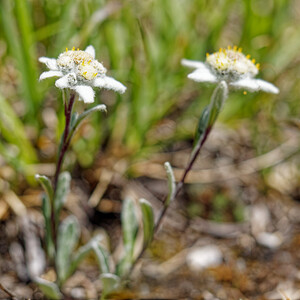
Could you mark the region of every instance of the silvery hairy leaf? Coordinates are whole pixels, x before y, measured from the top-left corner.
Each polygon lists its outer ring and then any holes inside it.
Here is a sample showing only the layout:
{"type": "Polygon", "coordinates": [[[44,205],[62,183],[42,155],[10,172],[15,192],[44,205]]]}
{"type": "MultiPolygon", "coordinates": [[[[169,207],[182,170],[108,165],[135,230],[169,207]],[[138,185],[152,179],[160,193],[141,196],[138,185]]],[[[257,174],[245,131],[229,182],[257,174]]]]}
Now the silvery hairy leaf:
{"type": "Polygon", "coordinates": [[[80,232],[80,228],[77,220],[75,216],[71,215],[64,220],[59,227],[58,232],[57,250],[56,259],[57,274],[60,283],[64,282],[69,274],[69,270],[71,262],[71,258],[73,251],[77,244],[79,239],[80,232]]]}
{"type": "Polygon", "coordinates": [[[153,238],[154,230],[154,225],[155,227],[154,220],[154,216],[153,209],[151,205],[148,201],[144,199],[140,199],[139,201],[141,209],[142,215],[143,224],[144,240],[144,247],[147,247],[151,242],[153,238]]]}

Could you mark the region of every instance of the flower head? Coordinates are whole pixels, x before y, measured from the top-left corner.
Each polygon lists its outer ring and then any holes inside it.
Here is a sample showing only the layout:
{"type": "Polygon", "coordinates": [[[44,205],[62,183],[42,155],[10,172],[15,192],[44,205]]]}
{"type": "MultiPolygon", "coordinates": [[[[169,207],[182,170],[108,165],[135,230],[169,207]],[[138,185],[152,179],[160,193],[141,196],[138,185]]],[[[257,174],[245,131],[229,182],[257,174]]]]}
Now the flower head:
{"type": "Polygon", "coordinates": [[[245,56],[242,52],[242,48],[232,47],[234,48],[229,47],[226,49],[220,48],[219,52],[211,54],[207,54],[205,63],[184,59],[182,61],[182,65],[189,67],[196,68],[196,70],[188,75],[188,78],[198,82],[216,83],[224,80],[230,86],[234,88],[247,90],[252,92],[261,90],[267,92],[276,94],[279,93],[279,89],[269,82],[259,79],[254,78],[258,73],[260,65],[255,63],[255,59],[250,60],[250,55],[245,56]]]}
{"type": "Polygon", "coordinates": [[[125,93],[126,87],[118,81],[110,77],[106,76],[106,69],[99,61],[95,59],[95,50],[93,46],[88,46],[84,51],[74,48],[71,50],[66,49],[66,52],[60,54],[57,59],[44,57],[39,58],[40,62],[45,63],[50,70],[41,74],[40,79],[41,80],[51,77],[61,77],[55,82],[55,86],[61,89],[67,88],[75,90],[79,95],[79,99],[84,101],[86,103],[90,103],[94,102],[94,92],[93,87],[109,89],[119,93],[125,93]]]}

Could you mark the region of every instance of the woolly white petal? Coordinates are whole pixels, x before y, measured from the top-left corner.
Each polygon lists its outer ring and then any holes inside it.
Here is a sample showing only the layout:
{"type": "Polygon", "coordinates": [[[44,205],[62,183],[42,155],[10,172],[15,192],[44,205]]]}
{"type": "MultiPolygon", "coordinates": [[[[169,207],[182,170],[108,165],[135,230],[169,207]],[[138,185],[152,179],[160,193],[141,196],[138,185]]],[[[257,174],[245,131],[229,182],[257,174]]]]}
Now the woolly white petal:
{"type": "Polygon", "coordinates": [[[56,87],[62,89],[66,88],[70,88],[76,85],[77,83],[76,73],[72,72],[67,74],[66,75],[59,79],[55,82],[56,87]]]}
{"type": "Polygon", "coordinates": [[[211,71],[205,66],[200,69],[196,69],[195,71],[191,73],[187,76],[188,78],[193,80],[197,82],[202,82],[215,83],[218,81],[216,76],[213,73],[212,75],[211,71]]]}
{"type": "Polygon", "coordinates": [[[279,89],[272,84],[266,81],[259,79],[246,78],[235,82],[231,82],[230,85],[231,86],[238,89],[244,89],[249,91],[252,92],[260,91],[261,90],[270,93],[277,94],[279,93],[279,89]]]}
{"type": "Polygon", "coordinates": [[[94,86],[97,87],[112,90],[121,94],[122,94],[126,91],[126,87],[121,83],[113,78],[111,77],[105,76],[103,77],[96,77],[94,80],[94,86]]]}
{"type": "Polygon", "coordinates": [[[276,94],[277,94],[279,93],[279,89],[277,87],[270,83],[266,81],[259,79],[256,80],[259,86],[260,86],[260,90],[261,90],[265,92],[276,94]]]}
{"type": "Polygon", "coordinates": [[[254,92],[259,90],[259,86],[256,81],[256,79],[248,78],[244,79],[242,79],[234,82],[230,82],[230,86],[231,86],[237,89],[243,89],[247,90],[251,92],[254,92]]]}
{"type": "Polygon", "coordinates": [[[94,60],[95,56],[95,50],[93,46],[91,45],[90,45],[85,49],[85,53],[86,52],[89,54],[93,57],[94,60]]]}
{"type": "Polygon", "coordinates": [[[181,62],[182,65],[187,67],[199,69],[204,68],[206,68],[205,64],[203,62],[191,60],[186,59],[182,59],[181,62]]]}
{"type": "Polygon", "coordinates": [[[46,65],[50,70],[55,71],[59,70],[56,62],[56,59],[53,58],[41,57],[40,56],[39,61],[42,63],[46,64],[46,65]]]}
{"type": "Polygon", "coordinates": [[[55,86],[60,89],[69,88],[70,88],[69,80],[68,79],[68,75],[66,75],[62,77],[55,82],[55,86]]]}
{"type": "Polygon", "coordinates": [[[72,87],[79,95],[80,96],[79,100],[83,100],[85,104],[86,103],[92,103],[94,102],[94,98],[95,94],[93,89],[92,88],[92,87],[84,85],[79,85],[81,86],[76,86],[72,87]]]}
{"type": "Polygon", "coordinates": [[[59,77],[63,76],[63,73],[59,71],[46,71],[48,72],[43,72],[40,76],[39,80],[41,80],[51,77],[59,77]]]}

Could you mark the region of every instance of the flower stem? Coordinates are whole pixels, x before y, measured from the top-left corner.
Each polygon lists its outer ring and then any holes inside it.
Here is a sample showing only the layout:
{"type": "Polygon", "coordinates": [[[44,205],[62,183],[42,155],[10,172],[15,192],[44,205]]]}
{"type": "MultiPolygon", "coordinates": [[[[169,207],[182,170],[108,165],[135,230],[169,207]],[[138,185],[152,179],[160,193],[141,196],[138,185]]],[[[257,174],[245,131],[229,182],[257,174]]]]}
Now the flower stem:
{"type": "MultiPolygon", "coordinates": [[[[179,182],[177,183],[175,191],[167,203],[170,203],[175,200],[182,188],[184,184],[186,178],[188,174],[191,170],[199,154],[209,135],[218,116],[223,104],[227,97],[227,86],[225,83],[221,82],[216,88],[213,93],[210,104],[210,114],[212,114],[212,109],[214,114],[210,116],[210,122],[206,125],[204,130],[193,149],[191,155],[190,159],[179,182]]],[[[154,238],[158,231],[169,206],[165,204],[158,218],[154,228],[154,238]]],[[[130,275],[138,261],[143,255],[147,248],[147,245],[142,248],[142,249],[138,256],[133,263],[128,274],[130,275]]],[[[167,198],[167,196],[164,200],[164,204],[167,198]]]]}
{"type": "Polygon", "coordinates": [[[70,143],[70,140],[68,139],[70,128],[70,124],[71,120],[72,110],[75,98],[75,93],[70,94],[70,99],[68,105],[66,102],[65,107],[65,127],[63,135],[63,139],[57,163],[56,171],[54,177],[54,193],[56,190],[58,181],[58,177],[60,173],[65,154],[67,150],[70,143]]]}
{"type": "Polygon", "coordinates": [[[55,195],[57,188],[58,182],[58,178],[61,171],[62,166],[64,159],[66,153],[70,143],[70,139],[68,138],[70,130],[70,124],[72,115],[72,111],[75,100],[75,93],[71,93],[70,98],[68,102],[65,100],[65,94],[64,96],[65,118],[65,127],[59,152],[59,155],[56,167],[56,171],[54,177],[54,184],[53,182],[54,190],[54,197],[52,202],[51,203],[51,218],[52,236],[55,248],[56,249],[57,232],[57,228],[55,212],[55,195]]]}
{"type": "MultiPolygon", "coordinates": [[[[203,138],[199,140],[195,147],[191,157],[188,164],[185,169],[183,175],[181,179],[177,184],[176,187],[176,191],[173,196],[169,201],[170,201],[170,203],[177,197],[183,186],[185,180],[188,174],[192,168],[204,144],[208,137],[212,127],[208,127],[205,132],[203,138]]],[[[167,209],[170,206],[164,206],[164,207],[156,223],[154,232],[156,233],[157,232],[159,228],[163,218],[166,213],[167,209]]]]}
{"type": "MultiPolygon", "coordinates": [[[[176,186],[176,190],[173,196],[169,199],[170,204],[177,196],[181,190],[185,181],[186,177],[192,168],[193,165],[200,152],[200,151],[204,144],[211,130],[211,127],[206,130],[203,139],[200,139],[195,147],[191,158],[189,162],[184,171],[183,175],[181,179],[177,184],[176,186]]],[[[154,229],[154,236],[158,231],[169,206],[165,205],[159,216],[154,229]]],[[[130,269],[129,273],[130,275],[135,266],[141,257],[142,257],[148,246],[147,244],[141,251],[138,256],[135,260],[130,269]]],[[[167,201],[165,197],[164,202],[167,201]]]]}
{"type": "MultiPolygon", "coordinates": [[[[208,107],[208,116],[207,114],[208,119],[202,114],[199,125],[201,125],[201,134],[197,140],[197,142],[192,151],[190,159],[184,171],[183,175],[181,179],[176,186],[176,190],[169,201],[170,204],[177,196],[181,190],[188,174],[192,168],[201,150],[209,135],[226,100],[228,96],[228,88],[226,83],[223,80],[215,89],[212,95],[210,103],[208,107]]],[[[169,205],[165,205],[161,213],[155,226],[155,233],[158,231],[163,218],[165,216],[168,206],[169,205]]]]}

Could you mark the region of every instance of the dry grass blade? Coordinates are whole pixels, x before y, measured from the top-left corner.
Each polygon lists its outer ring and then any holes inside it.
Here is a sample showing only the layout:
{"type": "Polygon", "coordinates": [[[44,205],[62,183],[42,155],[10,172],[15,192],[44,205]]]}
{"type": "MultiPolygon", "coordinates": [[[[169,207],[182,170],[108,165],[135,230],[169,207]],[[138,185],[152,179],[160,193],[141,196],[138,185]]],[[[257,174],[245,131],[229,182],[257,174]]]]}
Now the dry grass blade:
{"type": "Polygon", "coordinates": [[[0,283],[0,289],[4,292],[12,299],[18,299],[15,295],[6,288],[0,283]]]}
{"type": "MultiPolygon", "coordinates": [[[[237,178],[254,173],[269,167],[275,166],[295,154],[299,152],[299,144],[300,138],[293,137],[275,149],[265,154],[245,161],[239,164],[233,164],[212,169],[196,170],[192,170],[187,177],[186,183],[210,183],[237,178]]],[[[143,163],[138,163],[132,166],[133,171],[137,173],[140,176],[148,176],[152,178],[164,179],[165,177],[163,166],[160,164],[148,162],[141,162],[143,163]]],[[[178,168],[173,168],[176,180],[179,180],[182,175],[183,170],[178,168]]]]}
{"type": "Polygon", "coordinates": [[[3,197],[3,198],[13,211],[17,216],[25,216],[27,211],[25,206],[18,196],[12,191],[10,189],[3,197]]]}

